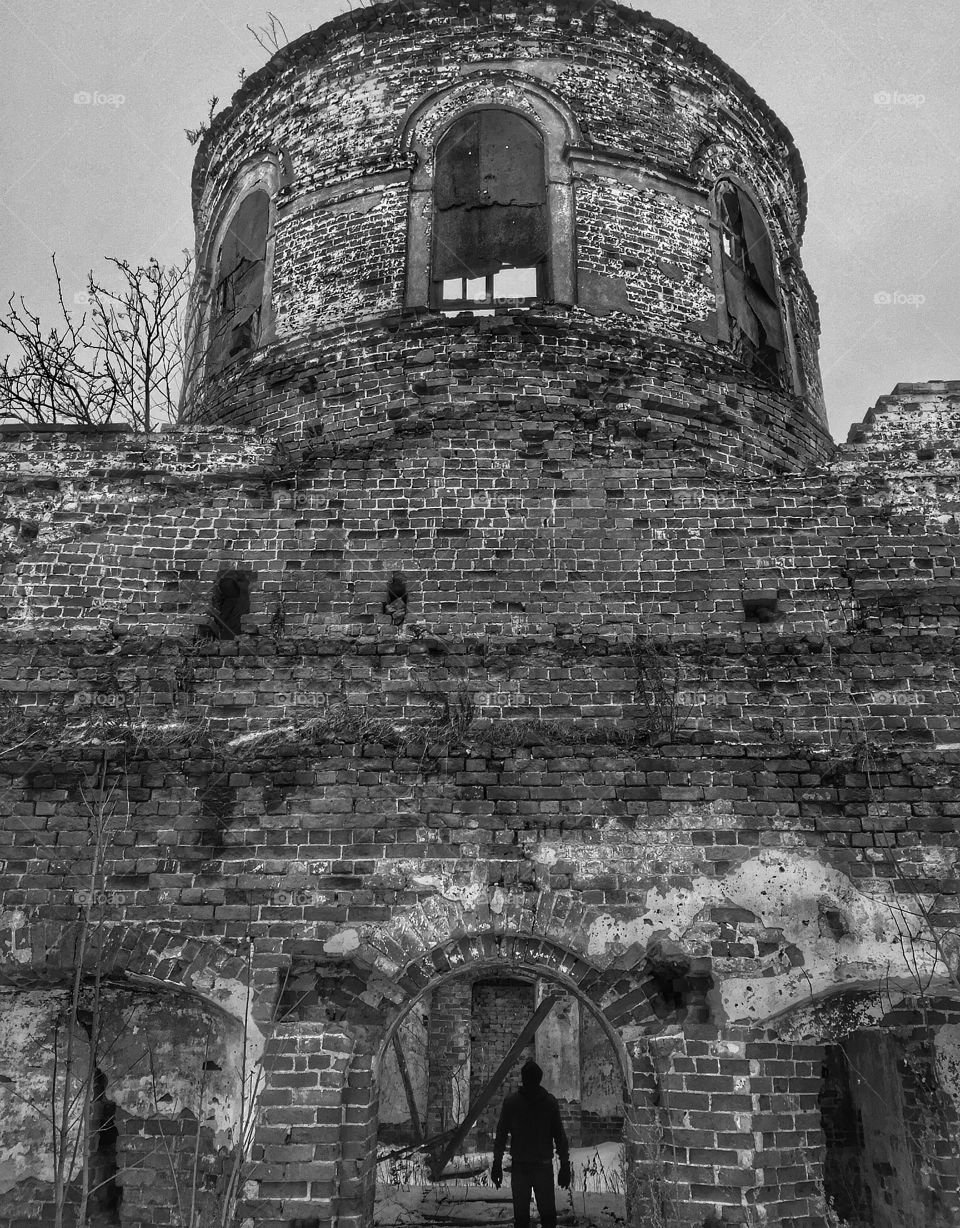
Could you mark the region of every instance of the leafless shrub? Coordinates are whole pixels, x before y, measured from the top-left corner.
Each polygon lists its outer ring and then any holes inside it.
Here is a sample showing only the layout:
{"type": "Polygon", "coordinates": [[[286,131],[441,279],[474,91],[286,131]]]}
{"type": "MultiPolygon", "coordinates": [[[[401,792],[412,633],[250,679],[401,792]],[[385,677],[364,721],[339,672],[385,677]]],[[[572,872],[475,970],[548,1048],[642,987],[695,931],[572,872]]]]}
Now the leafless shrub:
{"type": "Polygon", "coordinates": [[[182,263],[165,267],[152,258],[140,266],[123,259],[109,258],[113,276],[109,285],[90,274],[77,306],[68,306],[55,256],[53,260],[59,316],[49,327],[27,306],[22,296],[10,296],[5,316],[0,317],[0,329],[15,346],[0,366],[0,417],[29,424],[77,424],[100,426],[119,421],[146,432],[175,419],[185,362],[183,312],[191,276],[191,260],[185,255],[182,263]]]}

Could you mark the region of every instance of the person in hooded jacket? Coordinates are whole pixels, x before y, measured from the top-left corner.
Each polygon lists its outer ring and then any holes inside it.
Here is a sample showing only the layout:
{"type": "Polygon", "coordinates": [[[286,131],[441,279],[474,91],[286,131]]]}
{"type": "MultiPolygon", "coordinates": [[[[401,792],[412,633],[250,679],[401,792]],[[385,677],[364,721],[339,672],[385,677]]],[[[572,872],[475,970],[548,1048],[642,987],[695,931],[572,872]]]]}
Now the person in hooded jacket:
{"type": "Polygon", "coordinates": [[[503,1178],[502,1160],[508,1135],[512,1162],[511,1187],[515,1228],[529,1228],[531,1192],[535,1197],[542,1228],[555,1228],[557,1220],[553,1168],[554,1146],[560,1162],[557,1182],[562,1189],[569,1188],[571,1177],[568,1145],[557,1099],[541,1086],[543,1072],[537,1063],[530,1060],[521,1068],[521,1088],[505,1098],[496,1129],[491,1177],[496,1188],[500,1188],[503,1178]]]}

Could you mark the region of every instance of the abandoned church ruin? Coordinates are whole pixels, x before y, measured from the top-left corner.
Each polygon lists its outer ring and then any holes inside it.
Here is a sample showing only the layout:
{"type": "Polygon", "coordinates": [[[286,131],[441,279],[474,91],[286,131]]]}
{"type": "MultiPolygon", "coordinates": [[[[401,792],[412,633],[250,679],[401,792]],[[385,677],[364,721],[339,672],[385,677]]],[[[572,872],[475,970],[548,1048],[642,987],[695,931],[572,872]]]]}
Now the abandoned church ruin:
{"type": "Polygon", "coordinates": [[[377,1153],[424,1154],[436,1170],[489,1147],[500,1090],[473,1114],[507,1056],[536,1054],[576,1145],[623,1144],[624,1215],[635,1228],[955,1228],[960,1222],[960,842],[959,569],[960,381],[898,385],[838,447],[828,435],[818,365],[818,306],[800,261],[807,189],[789,131],[742,79],[682,29],[604,0],[413,0],[352,11],[281,49],[213,121],[198,150],[193,187],[199,273],[192,308],[194,356],[181,426],[152,434],[3,427],[0,935],[0,1222],[58,1224],[359,1228],[380,1222],[377,1153]]]}

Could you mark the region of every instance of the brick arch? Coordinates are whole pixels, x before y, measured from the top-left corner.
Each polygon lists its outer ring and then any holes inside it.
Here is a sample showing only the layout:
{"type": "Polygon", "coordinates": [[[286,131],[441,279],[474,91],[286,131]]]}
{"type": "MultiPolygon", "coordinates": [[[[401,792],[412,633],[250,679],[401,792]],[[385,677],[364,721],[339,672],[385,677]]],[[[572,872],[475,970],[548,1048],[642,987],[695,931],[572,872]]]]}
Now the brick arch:
{"type": "MultiPolygon", "coordinates": [[[[652,1033],[678,1017],[663,997],[661,984],[648,962],[648,948],[638,942],[623,951],[611,943],[605,952],[597,954],[598,936],[612,921],[600,910],[547,893],[511,895],[497,890],[492,896],[468,903],[433,898],[373,933],[353,952],[354,967],[362,974],[352,991],[358,1001],[357,1018],[375,1016],[390,1030],[401,1014],[437,980],[477,966],[521,968],[558,981],[589,1002],[607,1029],[652,1033]]],[[[341,1005],[351,1014],[341,986],[341,1005]]],[[[705,978],[705,966],[691,971],[705,978]]]]}
{"type": "Polygon", "coordinates": [[[517,112],[535,126],[543,140],[546,163],[547,212],[550,219],[551,296],[557,303],[572,304],[576,301],[576,268],[572,172],[564,151],[582,145],[583,137],[577,117],[568,105],[539,79],[511,69],[478,67],[459,80],[423,97],[404,117],[398,137],[400,151],[412,164],[408,213],[406,306],[427,308],[430,304],[431,239],[436,146],[445,129],[461,114],[489,105],[517,112]]]}
{"type": "Polygon", "coordinates": [[[470,933],[436,948],[406,966],[394,986],[403,992],[405,1000],[401,1004],[384,1002],[382,1007],[390,1032],[412,1003],[430,989],[455,976],[480,970],[523,971],[557,982],[592,1009],[612,1038],[622,1028],[659,1030],[664,1016],[658,1012],[659,990],[653,976],[643,972],[643,952],[623,966],[601,968],[563,946],[537,935],[524,933],[506,934],[488,931],[470,933]]]}
{"type": "MultiPolygon", "coordinates": [[[[404,1017],[425,994],[458,977],[519,973],[549,981],[568,991],[599,1023],[616,1058],[624,1106],[624,1143],[630,1164],[641,1159],[633,1133],[639,1124],[654,1122],[659,1085],[648,1047],[652,1035],[661,1031],[669,1016],[646,960],[647,948],[637,944],[625,951],[598,957],[589,950],[591,923],[602,923],[604,914],[583,905],[559,906],[545,895],[535,904],[522,897],[496,902],[504,907],[465,907],[449,902],[437,903],[420,918],[423,928],[395,923],[392,933],[354,952],[355,964],[370,971],[362,997],[365,1008],[379,1013],[379,1026],[367,1030],[350,1062],[347,1082],[363,1088],[367,1147],[376,1128],[383,1058],[404,1017]]],[[[354,1178],[363,1223],[372,1222],[376,1187],[376,1165],[370,1161],[354,1178]]],[[[355,1137],[346,1126],[340,1141],[345,1148],[355,1137]]],[[[362,1027],[352,1030],[355,1038],[365,1031],[362,1027]]]]}
{"type": "Polygon", "coordinates": [[[529,934],[554,943],[601,968],[614,962],[617,953],[611,948],[607,953],[592,953],[596,935],[608,922],[608,915],[599,909],[573,901],[551,892],[507,892],[499,888],[472,898],[459,900],[433,896],[361,936],[353,957],[357,963],[394,977],[405,967],[429,952],[471,932],[510,935],[529,934]]]}
{"type": "Polygon", "coordinates": [[[929,987],[924,1001],[920,1000],[916,985],[892,979],[865,984],[832,986],[813,998],[794,1005],[764,1022],[763,1027],[778,1037],[804,1042],[833,1044],[841,1042],[853,1033],[862,1029],[879,1029],[899,1027],[938,1026],[944,1023],[960,1024],[960,990],[944,983],[929,987]]]}
{"type": "MultiPolygon", "coordinates": [[[[134,928],[126,924],[106,924],[98,931],[88,932],[83,952],[83,970],[93,973],[96,968],[105,979],[188,994],[224,1014],[242,1022],[250,1008],[254,1008],[258,994],[248,979],[246,961],[214,941],[192,937],[159,927],[134,928]]],[[[75,923],[64,926],[50,921],[33,922],[8,915],[4,929],[0,933],[0,985],[24,988],[62,983],[73,976],[81,948],[81,926],[75,923]]]]}
{"type": "Polygon", "coordinates": [[[468,935],[431,953],[408,968],[398,987],[405,991],[404,1001],[394,1004],[385,1012],[386,1026],[379,1045],[376,1064],[378,1068],[402,1021],[421,998],[453,979],[481,975],[525,974],[553,983],[566,990],[598,1020],[617,1058],[627,1101],[632,1087],[632,1062],[620,1028],[631,1026],[632,1019],[617,1024],[592,995],[604,974],[563,948],[528,935],[500,936],[487,933],[468,935]]]}

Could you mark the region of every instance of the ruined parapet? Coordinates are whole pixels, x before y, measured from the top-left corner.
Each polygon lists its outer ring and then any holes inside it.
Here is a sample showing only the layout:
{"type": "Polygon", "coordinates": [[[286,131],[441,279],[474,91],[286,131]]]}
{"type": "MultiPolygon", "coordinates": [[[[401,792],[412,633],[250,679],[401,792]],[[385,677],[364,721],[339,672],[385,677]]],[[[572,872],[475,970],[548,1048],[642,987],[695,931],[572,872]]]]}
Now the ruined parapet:
{"type": "Polygon", "coordinates": [[[503,394],[523,419],[573,421],[585,416],[677,430],[692,454],[745,470],[792,468],[829,451],[819,374],[817,307],[800,262],[806,191],[800,161],[787,130],[746,84],[701,43],[666,22],[609,3],[585,8],[567,1],[519,15],[515,6],[435,4],[405,5],[401,22],[384,5],[346,15],[283,48],[215,120],[199,151],[194,179],[198,269],[196,351],[206,356],[205,381],[194,386],[191,417],[335,439],[428,430],[439,413],[470,419],[503,394]]]}
{"type": "Polygon", "coordinates": [[[851,425],[846,446],[838,460],[881,459],[903,466],[913,465],[917,461],[936,461],[955,466],[957,437],[960,432],[960,381],[930,381],[921,383],[899,383],[889,395],[880,397],[861,422],[851,425]]]}

